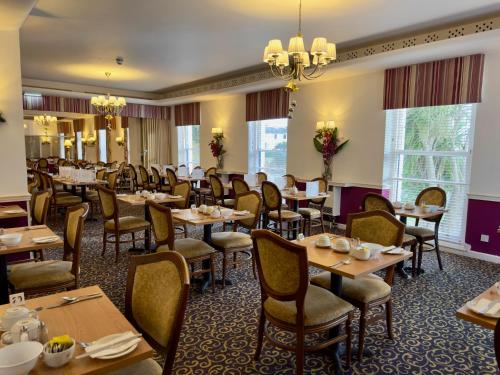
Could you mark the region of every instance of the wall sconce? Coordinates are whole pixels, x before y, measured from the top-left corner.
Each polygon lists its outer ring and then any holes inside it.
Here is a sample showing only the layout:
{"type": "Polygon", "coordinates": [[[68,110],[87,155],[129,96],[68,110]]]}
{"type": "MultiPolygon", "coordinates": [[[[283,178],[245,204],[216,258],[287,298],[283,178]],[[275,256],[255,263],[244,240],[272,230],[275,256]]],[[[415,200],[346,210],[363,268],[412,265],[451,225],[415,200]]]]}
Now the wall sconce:
{"type": "Polygon", "coordinates": [[[212,128],[211,131],[212,135],[216,136],[217,135],[222,135],[223,133],[223,132],[222,128],[212,128]]]}
{"type": "Polygon", "coordinates": [[[116,137],[115,140],[119,147],[120,146],[124,146],[124,137],[116,137]]]}
{"type": "Polygon", "coordinates": [[[41,144],[44,145],[49,145],[51,144],[50,139],[49,137],[45,136],[46,137],[42,137],[42,141],[41,144]]]}
{"type": "Polygon", "coordinates": [[[329,120],[327,121],[317,121],[316,126],[316,130],[321,130],[334,129],[335,127],[335,123],[333,120],[329,120]]]}
{"type": "Polygon", "coordinates": [[[87,146],[95,146],[96,140],[96,138],[94,134],[89,134],[86,138],[82,138],[82,144],[86,145],[87,146]]]}
{"type": "Polygon", "coordinates": [[[71,148],[73,145],[72,141],[68,139],[64,141],[64,147],[67,149],[71,148]]]}

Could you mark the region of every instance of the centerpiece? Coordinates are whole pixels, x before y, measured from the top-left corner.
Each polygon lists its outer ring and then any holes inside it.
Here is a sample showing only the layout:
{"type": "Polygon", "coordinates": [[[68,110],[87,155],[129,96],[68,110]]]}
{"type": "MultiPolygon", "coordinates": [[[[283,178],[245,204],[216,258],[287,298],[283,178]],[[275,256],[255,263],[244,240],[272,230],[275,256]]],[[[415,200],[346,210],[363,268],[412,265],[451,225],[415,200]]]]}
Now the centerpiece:
{"type": "Polygon", "coordinates": [[[334,121],[326,121],[326,125],[324,121],[318,121],[316,127],[316,134],[313,139],[313,142],[316,150],[322,154],[323,168],[322,177],[329,181],[332,176],[331,166],[332,160],[334,155],[341,151],[348,142],[348,140],[340,139],[338,135],[338,129],[335,125],[334,121]]]}
{"type": "Polygon", "coordinates": [[[223,169],[223,159],[226,152],[223,148],[223,141],[224,137],[223,132],[221,128],[212,128],[212,133],[213,139],[209,143],[213,157],[216,158],[216,169],[223,169]]]}

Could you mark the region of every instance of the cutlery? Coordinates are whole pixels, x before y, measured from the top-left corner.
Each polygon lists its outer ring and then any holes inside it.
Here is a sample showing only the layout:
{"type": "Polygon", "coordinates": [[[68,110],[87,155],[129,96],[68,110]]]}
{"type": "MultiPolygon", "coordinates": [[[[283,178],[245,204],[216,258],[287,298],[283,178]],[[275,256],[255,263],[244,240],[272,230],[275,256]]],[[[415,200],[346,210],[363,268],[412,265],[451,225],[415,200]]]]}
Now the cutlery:
{"type": "MultiPolygon", "coordinates": [[[[75,358],[77,359],[85,358],[87,357],[98,353],[108,349],[111,349],[119,345],[121,345],[128,342],[128,341],[132,341],[142,337],[142,333],[138,333],[131,336],[127,336],[115,341],[114,340],[108,344],[104,344],[98,345],[99,347],[92,349],[88,350],[87,352],[80,355],[75,358]]],[[[89,343],[81,343],[81,345],[84,344],[88,345],[89,343]]],[[[90,347],[92,346],[91,344],[90,347]]]]}
{"type": "Polygon", "coordinates": [[[396,246],[389,246],[385,248],[379,253],[382,253],[383,254],[396,248],[396,246]]]}
{"type": "Polygon", "coordinates": [[[82,298],[98,296],[102,295],[102,293],[92,293],[94,294],[89,294],[81,296],[76,297],[72,297],[64,296],[60,298],[62,299],[69,302],[73,302],[77,300],[82,298]]]}
{"type": "Polygon", "coordinates": [[[344,259],[339,261],[331,265],[330,267],[335,268],[342,265],[346,265],[351,264],[351,260],[350,258],[346,258],[344,259]]]}
{"type": "Polygon", "coordinates": [[[52,305],[45,308],[49,309],[61,307],[88,300],[102,297],[102,293],[96,293],[94,294],[77,297],[62,297],[64,301],[64,302],[61,303],[56,305],[52,305]]]}
{"type": "Polygon", "coordinates": [[[44,229],[48,227],[45,225],[37,225],[35,226],[29,226],[24,228],[24,230],[29,231],[29,230],[33,230],[44,229]]]}

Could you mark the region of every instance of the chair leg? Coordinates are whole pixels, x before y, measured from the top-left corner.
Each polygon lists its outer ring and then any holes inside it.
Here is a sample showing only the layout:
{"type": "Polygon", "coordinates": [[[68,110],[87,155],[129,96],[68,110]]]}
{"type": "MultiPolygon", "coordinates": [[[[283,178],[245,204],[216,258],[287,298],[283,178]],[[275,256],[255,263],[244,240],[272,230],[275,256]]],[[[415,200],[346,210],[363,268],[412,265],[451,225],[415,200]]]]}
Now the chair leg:
{"type": "Polygon", "coordinates": [[[252,268],[254,279],[257,279],[256,264],[255,259],[256,258],[252,257],[252,268]]]}
{"type": "Polygon", "coordinates": [[[234,252],[233,255],[233,269],[237,269],[237,252],[234,252]]]}
{"type": "Polygon", "coordinates": [[[346,344],[346,366],[348,369],[351,367],[352,349],[352,324],[353,312],[349,312],[348,319],[347,318],[345,331],[347,336],[345,346],[346,344]]]}
{"type": "Polygon", "coordinates": [[[366,321],[367,309],[366,305],[361,308],[360,313],[359,332],[358,353],[358,360],[361,361],[363,356],[366,326],[366,321]]]}
{"type": "Polygon", "coordinates": [[[321,212],[320,220],[322,231],[322,233],[325,233],[325,228],[324,223],[323,212],[321,212]]]}
{"type": "Polygon", "coordinates": [[[304,342],[305,340],[303,327],[299,327],[299,328],[297,332],[296,357],[296,374],[299,375],[303,375],[304,371],[304,342]]]}
{"type": "Polygon", "coordinates": [[[392,301],[390,298],[390,300],[386,302],[386,307],[385,305],[386,313],[386,323],[388,336],[392,341],[394,338],[392,320],[392,301]]]}
{"type": "Polygon", "coordinates": [[[135,232],[132,232],[131,234],[132,238],[133,247],[135,250],[136,246],[135,237],[135,232]]]}
{"type": "Polygon", "coordinates": [[[104,232],[103,237],[103,247],[102,251],[101,256],[104,256],[106,250],[107,244],[107,236],[106,232],[104,232]]]}
{"type": "Polygon", "coordinates": [[[215,285],[216,287],[215,280],[216,276],[215,272],[215,256],[213,253],[210,258],[210,266],[211,278],[211,282],[212,292],[215,293],[215,285]]]}
{"type": "Polygon", "coordinates": [[[417,248],[416,243],[412,243],[411,247],[412,257],[412,277],[415,277],[416,275],[416,264],[417,252],[417,248]]]}
{"type": "Polygon", "coordinates": [[[227,255],[225,251],[223,251],[223,257],[222,274],[222,289],[226,288],[225,287],[226,272],[227,262],[227,255]]]}
{"type": "Polygon", "coordinates": [[[422,261],[423,251],[423,241],[421,241],[420,243],[419,241],[418,254],[418,261],[417,270],[418,274],[420,274],[422,261]]]}
{"type": "Polygon", "coordinates": [[[39,255],[39,259],[40,261],[44,261],[44,251],[45,250],[42,249],[38,250],[39,255]]]}
{"type": "Polygon", "coordinates": [[[309,218],[308,221],[308,233],[310,237],[312,234],[312,218],[309,218]]]}
{"type": "Polygon", "coordinates": [[[437,257],[439,268],[442,272],[443,268],[440,251],[438,239],[437,232],[434,239],[435,241],[435,249],[437,257]]]}
{"type": "Polygon", "coordinates": [[[120,244],[119,240],[120,238],[118,234],[116,234],[115,243],[115,263],[119,262],[118,261],[119,254],[120,248],[120,244]]]}
{"type": "Polygon", "coordinates": [[[265,323],[265,317],[263,309],[263,307],[261,307],[261,311],[259,319],[257,337],[257,345],[256,350],[254,356],[254,361],[258,361],[260,356],[263,344],[263,340],[265,323]]]}

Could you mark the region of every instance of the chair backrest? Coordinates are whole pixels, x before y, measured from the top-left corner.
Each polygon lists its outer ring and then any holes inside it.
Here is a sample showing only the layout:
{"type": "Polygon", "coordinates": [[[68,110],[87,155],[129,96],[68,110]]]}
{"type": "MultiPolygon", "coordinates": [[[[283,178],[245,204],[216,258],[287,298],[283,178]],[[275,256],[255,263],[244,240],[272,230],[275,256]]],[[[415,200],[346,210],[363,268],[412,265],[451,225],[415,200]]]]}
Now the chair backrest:
{"type": "Polygon", "coordinates": [[[84,222],[89,210],[89,207],[87,203],[83,203],[67,208],[66,212],[64,232],[64,251],[63,260],[68,261],[72,261],[72,268],[71,272],[76,276],[78,286],[78,281],[80,265],[80,256],[82,233],[83,235],[84,222]]]}
{"type": "Polygon", "coordinates": [[[294,176],[290,174],[287,174],[283,176],[286,180],[286,183],[285,188],[290,188],[295,186],[296,182],[296,181],[294,176]]]}
{"type": "Polygon", "coordinates": [[[106,169],[104,168],[99,169],[96,173],[96,179],[100,180],[104,180],[105,178],[106,173],[106,169]]]}
{"type": "Polygon", "coordinates": [[[379,210],[386,211],[395,216],[395,210],[390,200],[383,196],[379,194],[373,193],[368,193],[363,197],[362,206],[362,211],[368,211],[379,210]]]}
{"type": "Polygon", "coordinates": [[[59,166],[63,166],[66,161],[63,157],[62,159],[58,159],[57,164],[59,166]]]}
{"type": "Polygon", "coordinates": [[[184,201],[180,202],[175,202],[175,206],[180,209],[184,209],[189,207],[190,196],[191,192],[191,185],[189,181],[180,181],[182,182],[178,182],[173,186],[172,191],[172,195],[181,195],[184,199],[184,201]]]}
{"type": "Polygon", "coordinates": [[[45,190],[52,189],[53,193],[54,192],[53,188],[53,184],[50,183],[51,177],[51,176],[44,172],[38,172],[38,174],[40,177],[40,183],[39,190],[45,190]]]}
{"type": "Polygon", "coordinates": [[[141,180],[143,184],[148,184],[149,182],[149,175],[145,167],[141,165],[138,166],[141,179],[141,180]]]}
{"type": "Polygon", "coordinates": [[[50,199],[51,191],[46,190],[44,191],[37,191],[32,194],[31,205],[31,213],[32,225],[47,225],[47,217],[50,204],[50,199]]]}
{"type": "Polygon", "coordinates": [[[101,208],[102,216],[104,221],[112,219],[118,224],[118,218],[119,212],[118,205],[116,197],[116,191],[106,188],[102,186],[97,186],[97,191],[98,191],[101,208]]]}
{"type": "Polygon", "coordinates": [[[168,181],[169,185],[173,187],[177,182],[177,177],[176,172],[169,168],[166,171],[168,181]]]}
{"type": "Polygon", "coordinates": [[[170,250],[174,250],[175,233],[172,216],[170,208],[159,204],[151,200],[147,200],[146,203],[150,215],[153,233],[155,238],[155,241],[158,246],[164,245],[168,245],[170,250]]]}
{"type": "MultiPolygon", "coordinates": [[[[325,178],[321,177],[317,177],[312,180],[314,182],[318,181],[319,186],[319,190],[318,188],[319,193],[326,193],[328,189],[328,182],[325,178]]],[[[326,197],[324,198],[312,199],[311,202],[318,205],[324,205],[326,201],[326,197]]]]}
{"type": "Polygon", "coordinates": [[[129,169],[130,177],[136,184],[137,182],[137,173],[135,168],[132,164],[128,164],[129,169]]]}
{"type": "Polygon", "coordinates": [[[157,168],[153,167],[151,167],[152,174],[153,178],[153,182],[159,187],[161,182],[161,179],[160,174],[157,168]]]}
{"type": "Polygon", "coordinates": [[[256,173],[257,177],[257,182],[260,186],[262,183],[262,182],[267,181],[267,174],[264,172],[258,172],[256,173]]]}
{"type": "Polygon", "coordinates": [[[154,348],[167,354],[162,374],[171,374],[185,314],[189,290],[189,273],[186,261],[182,255],[173,251],[131,257],[127,281],[125,311],[127,319],[139,330],[154,348]]]}
{"type": "Polygon", "coordinates": [[[262,201],[260,194],[255,191],[247,191],[236,196],[235,205],[235,209],[239,211],[247,210],[255,217],[251,219],[239,220],[238,224],[250,230],[256,228],[259,219],[262,201]]]}
{"type": "Polygon", "coordinates": [[[266,211],[271,211],[276,210],[281,211],[282,197],[281,193],[278,187],[273,183],[269,181],[264,181],[261,188],[262,192],[263,202],[266,211]]]}
{"type": "Polygon", "coordinates": [[[263,303],[269,297],[282,301],[295,301],[297,308],[297,325],[303,324],[303,308],[305,296],[309,282],[307,253],[305,247],[291,242],[268,230],[261,229],[252,231],[253,248],[252,251],[256,261],[261,289],[261,295],[263,303]]]}
{"type": "Polygon", "coordinates": [[[236,196],[243,193],[250,191],[250,189],[247,183],[247,182],[240,178],[233,178],[232,181],[231,181],[234,193],[236,196]]]}
{"type": "Polygon", "coordinates": [[[348,216],[346,228],[346,237],[358,238],[362,241],[376,243],[385,246],[401,246],[403,241],[405,225],[389,212],[380,210],[374,210],[365,212],[349,214],[348,216]]]}
{"type": "Polygon", "coordinates": [[[112,190],[115,190],[117,185],[118,175],[119,177],[118,171],[116,171],[108,173],[107,178],[108,184],[108,188],[112,190]]]}
{"type": "Polygon", "coordinates": [[[118,175],[121,176],[121,174],[122,174],[125,167],[125,162],[121,162],[119,165],[118,170],[118,175]]]}
{"type": "Polygon", "coordinates": [[[40,158],[38,161],[38,169],[39,169],[43,171],[48,171],[48,160],[44,158],[40,158]]]}
{"type": "MultiPolygon", "coordinates": [[[[415,206],[420,206],[424,202],[428,205],[435,205],[441,207],[445,207],[447,199],[445,191],[441,188],[436,186],[437,187],[429,187],[421,191],[418,195],[415,201],[415,206]]],[[[427,219],[421,219],[430,222],[435,222],[439,223],[443,216],[442,212],[441,214],[427,219]]]]}
{"type": "Polygon", "coordinates": [[[224,188],[222,182],[218,176],[216,175],[210,175],[209,177],[209,181],[210,185],[211,185],[213,198],[216,200],[223,200],[224,194],[224,188]]]}
{"type": "Polygon", "coordinates": [[[43,190],[43,186],[42,178],[40,172],[34,169],[32,169],[32,172],[35,185],[39,190],[43,190]]]}
{"type": "Polygon", "coordinates": [[[205,172],[206,177],[208,177],[212,175],[215,175],[217,170],[217,168],[215,167],[211,167],[207,169],[206,174],[205,172]]]}

